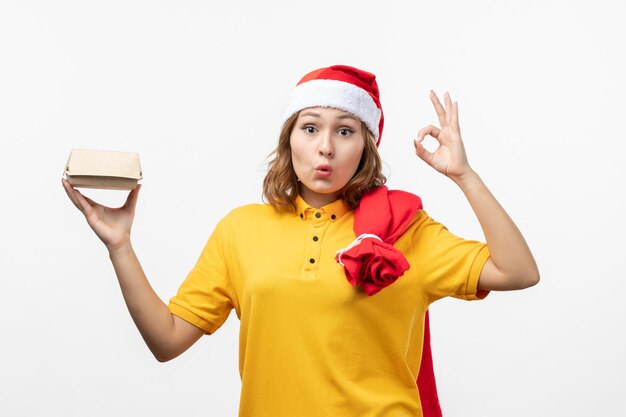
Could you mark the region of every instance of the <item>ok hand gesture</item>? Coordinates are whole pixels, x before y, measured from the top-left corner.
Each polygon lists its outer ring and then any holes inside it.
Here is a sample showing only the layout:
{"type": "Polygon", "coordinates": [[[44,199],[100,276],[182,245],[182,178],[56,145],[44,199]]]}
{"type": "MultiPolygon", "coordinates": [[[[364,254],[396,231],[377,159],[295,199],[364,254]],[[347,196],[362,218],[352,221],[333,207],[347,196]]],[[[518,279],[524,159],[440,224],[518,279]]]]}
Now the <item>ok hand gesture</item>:
{"type": "Polygon", "coordinates": [[[445,105],[445,109],[441,104],[436,94],[431,90],[430,97],[438,117],[441,128],[431,125],[422,128],[418,133],[418,137],[414,142],[416,154],[418,156],[428,164],[439,172],[453,179],[462,177],[466,174],[471,171],[461,137],[460,128],[458,121],[458,102],[452,103],[450,96],[446,91],[444,97],[445,105]],[[421,142],[427,135],[434,137],[439,143],[438,148],[432,153],[425,149],[421,142]]]}

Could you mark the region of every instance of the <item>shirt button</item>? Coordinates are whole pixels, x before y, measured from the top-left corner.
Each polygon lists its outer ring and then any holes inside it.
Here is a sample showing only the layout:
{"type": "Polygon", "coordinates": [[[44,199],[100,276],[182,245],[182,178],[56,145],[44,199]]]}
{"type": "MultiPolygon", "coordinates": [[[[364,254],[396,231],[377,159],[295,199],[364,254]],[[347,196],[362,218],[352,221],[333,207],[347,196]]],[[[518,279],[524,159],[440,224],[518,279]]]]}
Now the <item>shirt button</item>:
{"type": "Polygon", "coordinates": [[[310,258],[309,261],[311,264],[315,263],[315,260],[312,258],[310,258]]]}
{"type": "Polygon", "coordinates": [[[315,217],[318,218],[322,217],[321,216],[321,214],[322,213],[319,212],[315,213],[315,217]]]}
{"type": "Polygon", "coordinates": [[[314,236],[313,239],[313,241],[317,242],[319,239],[317,236],[314,236]]]}
{"type": "Polygon", "coordinates": [[[332,214],[331,217],[332,220],[335,220],[336,219],[336,215],[334,214],[332,214]]]}

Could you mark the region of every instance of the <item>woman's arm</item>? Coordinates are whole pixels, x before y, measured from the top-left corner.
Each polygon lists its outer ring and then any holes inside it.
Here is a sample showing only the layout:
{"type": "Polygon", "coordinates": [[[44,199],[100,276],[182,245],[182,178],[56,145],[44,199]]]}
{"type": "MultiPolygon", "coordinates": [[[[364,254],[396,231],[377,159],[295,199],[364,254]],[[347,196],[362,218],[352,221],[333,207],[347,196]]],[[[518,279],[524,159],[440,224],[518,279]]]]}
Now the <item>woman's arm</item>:
{"type": "Polygon", "coordinates": [[[171,314],[167,307],[154,291],[149,283],[130,242],[130,234],[141,184],[129,193],[126,203],[120,208],[111,208],[100,205],[82,194],[71,186],[67,180],[63,179],[62,184],[72,203],[82,212],[91,228],[106,246],[120,285],[124,299],[132,318],[144,340],[157,360],[163,362],[174,358],[186,350],[203,335],[204,331],[171,314]]]}
{"type": "Polygon", "coordinates": [[[477,174],[469,165],[461,138],[458,120],[458,102],[452,103],[448,93],[444,94],[445,110],[432,90],[430,96],[440,121],[441,129],[431,125],[420,130],[414,143],[417,155],[431,166],[454,181],[465,194],[481,225],[491,256],[481,272],[478,288],[484,290],[515,290],[529,287],[539,283],[539,271],[533,256],[520,231],[477,174]],[[421,143],[426,135],[434,137],[439,143],[439,147],[432,153],[426,150],[421,143]]]}
{"type": "Polygon", "coordinates": [[[145,342],[157,360],[161,362],[168,361],[178,356],[189,348],[204,334],[203,330],[172,314],[164,303],[154,291],[149,282],[129,241],[116,248],[109,248],[109,255],[114,267],[123,296],[130,314],[145,342]]]}
{"type": "Polygon", "coordinates": [[[483,268],[478,283],[478,288],[484,290],[514,290],[526,288],[539,283],[539,271],[533,256],[523,236],[507,213],[483,182],[477,173],[472,170],[463,176],[452,178],[464,193],[481,225],[491,256],[483,268]]]}

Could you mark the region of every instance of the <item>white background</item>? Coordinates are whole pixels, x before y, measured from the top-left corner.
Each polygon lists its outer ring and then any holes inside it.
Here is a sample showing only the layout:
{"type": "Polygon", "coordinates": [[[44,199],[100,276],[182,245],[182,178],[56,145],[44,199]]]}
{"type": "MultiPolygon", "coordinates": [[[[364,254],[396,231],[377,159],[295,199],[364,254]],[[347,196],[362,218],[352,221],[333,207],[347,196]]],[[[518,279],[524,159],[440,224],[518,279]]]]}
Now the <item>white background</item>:
{"type": "MultiPolygon", "coordinates": [[[[482,230],[463,194],[453,183],[427,166],[413,154],[412,140],[421,127],[438,121],[427,95],[430,89],[458,100],[462,133],[470,162],[522,231],[539,264],[542,281],[530,290],[492,294],[484,301],[468,303],[450,298],[431,306],[434,361],[444,416],[619,416],[626,409],[624,318],[624,185],[624,3],[620,1],[404,1],[228,2],[188,1],[1,1],[0,8],[0,166],[3,182],[0,223],[0,416],[86,416],[135,415],[236,416],[240,385],[237,363],[238,319],[234,313],[216,335],[205,337],[178,359],[161,365],[150,354],[129,316],[105,248],[63,192],[60,178],[71,148],[136,151],[140,154],[144,176],[132,236],[133,246],[154,289],[166,303],[191,269],[216,222],[234,206],[260,201],[266,158],[277,142],[279,114],[284,97],[306,71],[334,64],[354,65],[377,74],[386,122],[380,150],[391,187],[409,190],[421,196],[428,213],[461,237],[483,240],[482,230]]],[[[120,206],[126,192],[82,190],[102,204],[120,206]]]]}

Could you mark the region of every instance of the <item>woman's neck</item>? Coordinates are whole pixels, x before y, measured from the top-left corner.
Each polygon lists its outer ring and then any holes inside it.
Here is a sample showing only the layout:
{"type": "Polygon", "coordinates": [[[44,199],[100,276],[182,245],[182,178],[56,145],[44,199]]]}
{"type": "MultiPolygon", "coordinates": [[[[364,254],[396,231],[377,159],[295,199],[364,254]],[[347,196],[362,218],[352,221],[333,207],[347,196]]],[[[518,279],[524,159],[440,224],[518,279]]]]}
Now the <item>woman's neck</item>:
{"type": "Polygon", "coordinates": [[[325,194],[319,193],[314,192],[303,187],[300,193],[303,200],[309,205],[314,208],[320,208],[333,202],[340,198],[340,194],[338,193],[325,194]]]}

